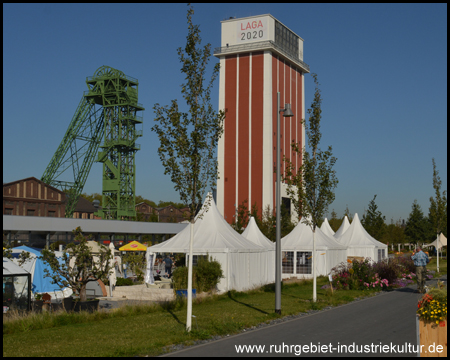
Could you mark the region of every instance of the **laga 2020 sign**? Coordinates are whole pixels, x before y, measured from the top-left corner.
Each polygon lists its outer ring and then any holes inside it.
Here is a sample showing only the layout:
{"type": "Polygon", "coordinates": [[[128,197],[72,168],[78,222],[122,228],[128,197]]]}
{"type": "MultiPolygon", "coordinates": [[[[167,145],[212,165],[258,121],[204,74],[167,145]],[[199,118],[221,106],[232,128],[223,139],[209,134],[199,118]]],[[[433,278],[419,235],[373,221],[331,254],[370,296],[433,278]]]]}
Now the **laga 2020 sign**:
{"type": "Polygon", "coordinates": [[[259,19],[257,18],[253,20],[244,20],[237,22],[237,42],[240,43],[252,42],[266,40],[268,37],[268,29],[267,18],[261,18],[259,19]]]}

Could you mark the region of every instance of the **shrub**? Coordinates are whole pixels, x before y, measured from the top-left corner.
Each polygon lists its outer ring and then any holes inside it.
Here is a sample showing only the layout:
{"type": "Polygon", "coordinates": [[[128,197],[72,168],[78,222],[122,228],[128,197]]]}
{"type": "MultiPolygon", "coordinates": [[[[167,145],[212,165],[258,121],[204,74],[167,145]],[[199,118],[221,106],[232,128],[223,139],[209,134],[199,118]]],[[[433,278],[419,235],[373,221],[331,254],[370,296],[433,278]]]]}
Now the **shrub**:
{"type": "Polygon", "coordinates": [[[116,282],[116,286],[126,286],[133,285],[133,280],[129,278],[117,278],[116,282]]]}
{"type": "MultiPolygon", "coordinates": [[[[187,289],[188,285],[188,267],[182,266],[181,267],[177,267],[172,273],[172,281],[173,289],[174,291],[178,290],[187,289]]],[[[193,267],[193,288],[196,288],[195,275],[196,267],[193,267]]]]}
{"type": "MultiPolygon", "coordinates": [[[[212,259],[208,256],[204,257],[199,257],[197,266],[193,266],[193,289],[195,288],[199,292],[208,292],[213,290],[223,276],[223,272],[220,263],[212,259]]],[[[188,267],[182,266],[175,269],[172,274],[172,282],[174,291],[183,289],[187,289],[188,277],[188,267]]]]}
{"type": "Polygon", "coordinates": [[[196,272],[196,280],[198,287],[199,292],[209,292],[215,289],[221,278],[223,278],[223,272],[220,263],[208,256],[205,258],[199,258],[197,267],[196,272]]]}

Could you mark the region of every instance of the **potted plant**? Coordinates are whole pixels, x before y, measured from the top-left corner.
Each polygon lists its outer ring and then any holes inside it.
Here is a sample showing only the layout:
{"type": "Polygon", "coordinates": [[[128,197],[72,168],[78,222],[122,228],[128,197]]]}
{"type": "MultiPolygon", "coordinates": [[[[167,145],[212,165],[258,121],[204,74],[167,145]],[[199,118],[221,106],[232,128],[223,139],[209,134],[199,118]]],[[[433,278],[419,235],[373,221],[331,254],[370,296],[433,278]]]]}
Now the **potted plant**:
{"type": "Polygon", "coordinates": [[[48,270],[45,276],[51,277],[53,283],[58,284],[61,288],[70,287],[79,298],[74,300],[73,311],[88,310],[90,311],[98,309],[99,299],[87,299],[86,288],[87,283],[91,281],[105,280],[109,274],[111,268],[110,263],[112,256],[110,249],[101,244],[100,248],[100,252],[95,254],[96,259],[94,260],[93,255],[87,243],[88,237],[83,235],[81,227],[77,227],[73,232],[75,236],[74,240],[78,243],[68,244],[64,253],[61,259],[57,260],[54,250],[44,249],[41,254],[42,259],[48,263],[55,275],[50,275],[48,270]]]}
{"type": "Polygon", "coordinates": [[[441,346],[443,347],[443,352],[439,353],[427,354],[423,353],[421,356],[447,356],[447,290],[442,282],[438,281],[437,286],[429,289],[427,293],[422,296],[418,303],[417,315],[419,323],[419,334],[420,345],[424,345],[427,350],[430,345],[441,346]]]}

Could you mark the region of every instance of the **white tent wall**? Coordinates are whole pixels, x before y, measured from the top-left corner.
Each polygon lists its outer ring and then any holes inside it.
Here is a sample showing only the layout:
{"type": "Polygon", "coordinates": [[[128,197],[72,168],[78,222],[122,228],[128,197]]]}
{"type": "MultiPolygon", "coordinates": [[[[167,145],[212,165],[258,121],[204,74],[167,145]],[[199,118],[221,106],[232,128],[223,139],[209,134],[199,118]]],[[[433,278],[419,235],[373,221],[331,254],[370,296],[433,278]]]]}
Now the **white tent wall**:
{"type": "MultiPolygon", "coordinates": [[[[240,291],[251,289],[266,283],[270,273],[270,269],[266,270],[267,265],[270,261],[271,255],[273,251],[252,242],[239,234],[226,222],[218,211],[212,198],[208,211],[204,213],[202,218],[197,219],[194,226],[194,234],[193,255],[204,255],[209,254],[212,258],[217,260],[221,265],[224,277],[219,282],[217,288],[219,292],[223,292],[234,289],[240,291]]],[[[190,231],[188,226],[171,239],[151,247],[147,248],[147,252],[160,253],[189,253],[190,231]]]]}
{"type": "MultiPolygon", "coordinates": [[[[291,272],[282,271],[282,278],[296,277],[301,279],[313,277],[312,260],[307,258],[313,256],[313,234],[310,227],[301,222],[288,235],[281,239],[282,252],[288,252],[292,256],[293,268],[291,272]],[[299,267],[304,260],[305,265],[299,267]]],[[[315,259],[316,276],[321,276],[329,274],[332,268],[345,261],[347,257],[347,251],[346,247],[340,244],[332,237],[327,236],[318,226],[315,233],[316,250],[315,259]]],[[[283,270],[287,270],[285,266],[283,270]]]]}
{"type": "MultiPolygon", "coordinates": [[[[336,266],[344,262],[345,264],[347,257],[347,251],[344,249],[331,249],[327,250],[323,249],[316,249],[316,276],[325,276],[331,273],[331,269],[336,266]]],[[[282,273],[282,279],[290,278],[294,277],[298,279],[312,279],[313,276],[312,271],[312,267],[310,273],[305,273],[301,271],[298,271],[298,261],[297,254],[307,252],[312,254],[312,250],[307,250],[303,251],[299,250],[292,250],[294,253],[294,258],[293,273],[282,273]]],[[[290,251],[288,250],[282,250],[285,251],[290,251]]]]}

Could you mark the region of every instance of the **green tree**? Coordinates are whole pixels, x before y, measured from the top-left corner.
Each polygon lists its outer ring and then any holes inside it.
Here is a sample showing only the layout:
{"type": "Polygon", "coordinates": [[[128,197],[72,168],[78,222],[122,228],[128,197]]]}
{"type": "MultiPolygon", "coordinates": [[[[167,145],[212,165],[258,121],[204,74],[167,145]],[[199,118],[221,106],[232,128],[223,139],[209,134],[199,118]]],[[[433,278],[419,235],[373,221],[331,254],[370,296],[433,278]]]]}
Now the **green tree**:
{"type": "Polygon", "coordinates": [[[89,281],[106,280],[110,270],[110,260],[112,256],[110,249],[101,244],[100,249],[100,253],[95,254],[99,261],[93,261],[93,255],[87,244],[88,237],[84,236],[80,227],[72,231],[75,236],[73,240],[79,244],[72,243],[67,245],[60,262],[57,258],[54,250],[48,249],[43,249],[40,258],[47,263],[48,263],[54,275],[50,275],[49,271],[45,269],[46,277],[52,277],[52,283],[59,285],[61,289],[69,286],[73,291],[78,293],[81,301],[87,301],[86,290],[86,286],[89,281]]]}
{"type": "Polygon", "coordinates": [[[349,210],[348,205],[346,205],[346,208],[344,212],[344,216],[342,218],[342,222],[345,217],[346,215],[348,219],[350,223],[351,223],[353,219],[353,215],[349,210]]]}
{"type": "Polygon", "coordinates": [[[445,190],[441,193],[442,182],[439,175],[439,172],[436,168],[435,158],[432,159],[433,169],[433,187],[435,191],[435,197],[430,197],[430,203],[428,219],[430,224],[431,230],[431,234],[428,240],[434,240],[438,234],[442,232],[447,237],[447,205],[446,192],[445,190]]]}
{"type": "Polygon", "coordinates": [[[131,252],[127,252],[124,256],[123,259],[123,263],[127,264],[127,266],[136,276],[138,281],[142,281],[144,277],[145,262],[145,256],[140,253],[131,252]]]}
{"type": "Polygon", "coordinates": [[[247,206],[248,202],[246,198],[238,207],[236,210],[236,213],[233,219],[231,226],[234,230],[241,234],[242,234],[246,227],[247,227],[249,220],[250,213],[247,206]]]}
{"type": "Polygon", "coordinates": [[[404,231],[410,243],[418,244],[419,241],[424,242],[426,238],[428,231],[428,223],[419,204],[415,199],[412,206],[412,210],[408,217],[404,231]]]}
{"type": "Polygon", "coordinates": [[[389,245],[394,244],[405,243],[406,241],[406,236],[400,220],[398,220],[395,224],[393,219],[391,219],[391,223],[390,224],[386,226],[386,230],[383,236],[384,237],[379,240],[382,242],[389,245]]]}
{"type": "Polygon", "coordinates": [[[374,198],[370,201],[368,210],[363,216],[361,222],[365,230],[373,237],[377,240],[381,240],[383,237],[385,230],[386,232],[385,216],[382,215],[381,211],[377,211],[378,207],[375,202],[376,196],[378,195],[374,195],[374,198]]]}
{"type": "MultiPolygon", "coordinates": [[[[202,49],[199,25],[192,24],[193,9],[190,5],[187,14],[188,33],[185,48],[178,48],[178,54],[181,65],[181,71],[184,75],[186,82],[182,84],[181,91],[188,108],[188,112],[180,112],[177,100],[173,100],[170,106],[162,106],[155,104],[154,108],[157,124],[152,127],[159,137],[160,145],[158,149],[158,153],[165,169],[165,174],[169,174],[184,204],[189,204],[189,218],[191,229],[190,254],[192,254],[193,230],[197,206],[201,203],[207,189],[214,188],[218,172],[215,152],[219,139],[223,132],[223,122],[225,114],[222,110],[218,112],[214,111],[211,101],[211,88],[219,72],[220,64],[215,65],[209,83],[205,79],[207,65],[211,56],[211,45],[207,44],[202,49]]],[[[191,292],[192,286],[192,256],[189,256],[188,306],[186,328],[190,332],[191,324],[192,298],[191,292]]]]}
{"type": "MultiPolygon", "coordinates": [[[[310,226],[313,232],[313,254],[316,255],[315,248],[315,232],[319,222],[323,219],[327,211],[329,205],[334,201],[335,197],[334,190],[338,183],[335,170],[333,168],[338,158],[332,156],[332,148],[330,145],[326,151],[322,151],[319,146],[322,135],[320,131],[320,126],[322,114],[321,105],[322,101],[317,74],[312,74],[315,84],[315,95],[310,109],[308,109],[309,119],[308,124],[303,119],[308,139],[309,152],[304,148],[299,148],[299,144],[292,142],[292,149],[298,154],[302,154],[302,164],[298,171],[290,160],[285,157],[283,159],[286,164],[286,172],[283,179],[288,185],[287,193],[291,199],[295,209],[302,222],[310,226]]],[[[316,302],[317,296],[316,290],[315,259],[313,255],[312,265],[313,271],[313,302],[316,302]]]]}
{"type": "Polygon", "coordinates": [[[99,200],[99,205],[102,206],[102,194],[96,193],[95,193],[88,195],[87,193],[83,193],[83,194],[79,195],[84,198],[90,202],[92,203],[95,200],[99,200]]]}
{"type": "Polygon", "coordinates": [[[343,220],[342,219],[338,219],[337,214],[334,209],[333,209],[331,213],[331,219],[328,220],[330,226],[335,233],[338,229],[339,229],[341,225],[343,220]]]}

